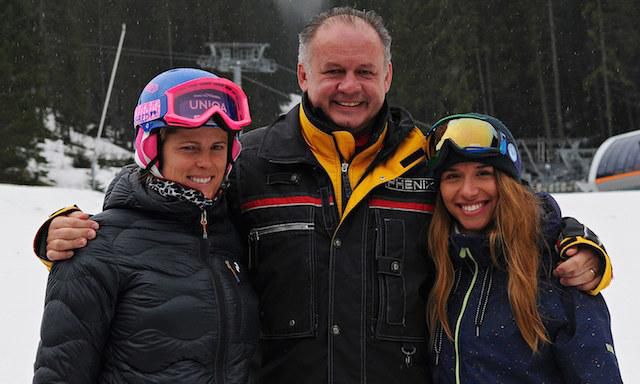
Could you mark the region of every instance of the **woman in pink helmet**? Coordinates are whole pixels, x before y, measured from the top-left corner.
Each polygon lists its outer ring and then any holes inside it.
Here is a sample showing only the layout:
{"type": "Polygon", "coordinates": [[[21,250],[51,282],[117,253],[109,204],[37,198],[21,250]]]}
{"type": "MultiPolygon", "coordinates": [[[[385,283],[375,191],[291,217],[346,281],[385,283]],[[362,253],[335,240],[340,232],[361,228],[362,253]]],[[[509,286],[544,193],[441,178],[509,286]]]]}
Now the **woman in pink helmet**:
{"type": "Polygon", "coordinates": [[[251,122],[246,96],[236,84],[202,70],[182,68],[167,71],[153,78],[142,91],[134,115],[136,166],[126,167],[111,184],[106,194],[103,212],[93,217],[102,227],[99,236],[70,260],[53,264],[47,287],[40,342],[36,357],[34,383],[66,382],[73,383],[243,383],[247,381],[249,364],[256,346],[258,331],[257,302],[239,260],[243,248],[228,217],[223,193],[229,171],[240,151],[239,132],[251,122]]]}

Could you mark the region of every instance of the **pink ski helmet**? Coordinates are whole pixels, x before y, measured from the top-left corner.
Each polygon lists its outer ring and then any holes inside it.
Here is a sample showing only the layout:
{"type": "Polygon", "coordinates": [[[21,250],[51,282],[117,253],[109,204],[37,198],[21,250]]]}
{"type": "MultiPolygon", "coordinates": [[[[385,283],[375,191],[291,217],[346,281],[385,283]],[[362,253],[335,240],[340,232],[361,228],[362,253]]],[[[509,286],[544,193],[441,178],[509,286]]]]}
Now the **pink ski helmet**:
{"type": "Polygon", "coordinates": [[[229,174],[233,163],[239,155],[241,146],[238,136],[242,129],[251,123],[247,97],[240,87],[231,81],[217,76],[204,70],[191,68],[179,68],[166,71],[153,78],[143,89],[134,112],[133,128],[137,130],[135,141],[135,160],[138,165],[158,177],[163,177],[158,162],[158,130],[163,127],[196,128],[206,126],[222,128],[229,133],[229,142],[228,163],[225,176],[229,174]]]}

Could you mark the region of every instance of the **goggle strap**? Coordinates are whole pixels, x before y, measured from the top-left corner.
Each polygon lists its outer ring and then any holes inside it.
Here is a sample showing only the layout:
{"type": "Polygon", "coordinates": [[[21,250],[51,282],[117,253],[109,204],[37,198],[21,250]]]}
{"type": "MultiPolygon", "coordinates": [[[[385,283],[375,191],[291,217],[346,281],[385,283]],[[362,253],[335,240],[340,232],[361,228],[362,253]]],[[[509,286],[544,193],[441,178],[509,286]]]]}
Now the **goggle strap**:
{"type": "Polygon", "coordinates": [[[144,169],[143,172],[146,173],[152,173],[152,169],[158,162],[158,156],[157,156],[153,159],[152,159],[144,169]]]}

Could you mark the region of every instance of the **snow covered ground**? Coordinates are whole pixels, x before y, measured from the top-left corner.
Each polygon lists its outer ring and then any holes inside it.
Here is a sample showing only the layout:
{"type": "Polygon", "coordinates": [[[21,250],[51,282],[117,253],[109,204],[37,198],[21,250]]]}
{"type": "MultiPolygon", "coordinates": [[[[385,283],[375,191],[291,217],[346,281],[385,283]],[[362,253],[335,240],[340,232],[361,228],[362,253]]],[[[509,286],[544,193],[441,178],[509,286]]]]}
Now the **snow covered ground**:
{"type": "MultiPolygon", "coordinates": [[[[91,188],[91,168],[75,168],[73,164],[73,158],[81,155],[87,161],[93,160],[95,154],[94,149],[96,142],[100,160],[120,160],[126,163],[133,161],[133,155],[131,151],[115,145],[104,139],[97,140],[83,134],[72,131],[70,140],[72,144],[66,144],[61,140],[44,139],[43,143],[39,144],[42,156],[46,159],[47,163],[38,166],[47,171],[47,183],[61,187],[83,189],[91,188]]],[[[94,176],[97,183],[103,190],[118,172],[121,167],[98,167],[94,176]]]]}
{"type": "MultiPolygon", "coordinates": [[[[31,381],[33,360],[39,337],[39,329],[47,276],[47,271],[31,253],[31,242],[35,230],[48,214],[60,207],[74,203],[91,213],[101,210],[102,194],[95,191],[46,187],[31,187],[0,184],[0,234],[1,244],[6,247],[0,272],[0,357],[0,383],[26,383],[31,381]]],[[[595,230],[606,244],[613,259],[615,279],[605,293],[611,312],[616,347],[625,383],[640,383],[640,371],[633,368],[640,360],[640,306],[636,307],[631,298],[637,294],[640,284],[640,261],[636,260],[634,242],[640,227],[640,191],[581,194],[556,194],[565,215],[576,216],[595,230]]]]}

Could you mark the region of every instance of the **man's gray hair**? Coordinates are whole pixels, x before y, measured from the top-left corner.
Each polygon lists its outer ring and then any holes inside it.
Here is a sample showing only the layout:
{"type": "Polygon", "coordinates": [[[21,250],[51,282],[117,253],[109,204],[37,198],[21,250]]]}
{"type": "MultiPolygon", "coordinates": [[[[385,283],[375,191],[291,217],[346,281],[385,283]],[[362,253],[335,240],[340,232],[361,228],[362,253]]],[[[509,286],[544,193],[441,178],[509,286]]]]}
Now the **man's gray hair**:
{"type": "Polygon", "coordinates": [[[355,24],[359,20],[360,20],[371,26],[378,35],[383,43],[385,66],[391,62],[391,45],[392,39],[387,29],[384,25],[383,18],[373,11],[360,10],[350,7],[336,7],[314,16],[298,35],[299,44],[298,53],[298,63],[308,64],[308,46],[320,27],[332,19],[331,21],[355,24]]]}

